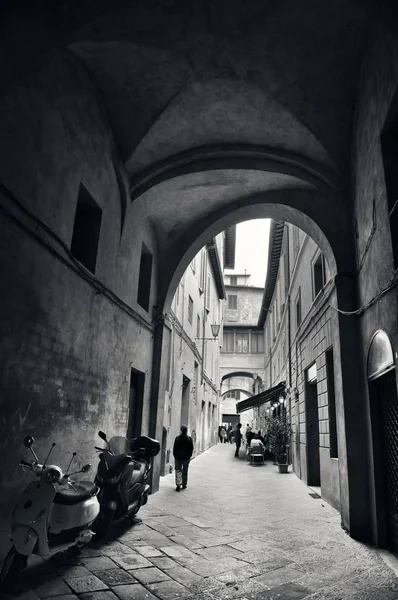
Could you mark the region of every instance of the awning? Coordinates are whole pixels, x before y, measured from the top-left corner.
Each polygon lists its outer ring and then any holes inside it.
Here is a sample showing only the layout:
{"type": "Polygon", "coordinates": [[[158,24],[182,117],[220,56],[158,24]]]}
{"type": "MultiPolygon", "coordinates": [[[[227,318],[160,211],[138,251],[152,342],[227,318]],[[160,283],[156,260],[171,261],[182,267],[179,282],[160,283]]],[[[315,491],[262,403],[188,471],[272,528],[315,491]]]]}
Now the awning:
{"type": "Polygon", "coordinates": [[[281,393],[285,391],[286,382],[282,382],[277,385],[269,389],[251,397],[241,401],[236,404],[236,410],[238,414],[245,411],[263,404],[278,398],[281,393]]]}

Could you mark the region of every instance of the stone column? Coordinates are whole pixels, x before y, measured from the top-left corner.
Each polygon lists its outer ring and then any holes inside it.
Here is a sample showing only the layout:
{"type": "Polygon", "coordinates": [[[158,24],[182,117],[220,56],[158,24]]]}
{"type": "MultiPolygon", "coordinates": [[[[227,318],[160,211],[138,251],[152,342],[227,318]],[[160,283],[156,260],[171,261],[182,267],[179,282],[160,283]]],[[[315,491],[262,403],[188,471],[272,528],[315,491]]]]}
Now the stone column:
{"type": "MultiPolygon", "coordinates": [[[[342,525],[353,538],[367,542],[372,542],[371,510],[369,489],[370,477],[368,458],[369,454],[368,449],[369,438],[367,429],[368,425],[366,406],[366,382],[360,349],[359,317],[354,315],[349,316],[336,312],[332,325],[332,336],[335,353],[335,371],[336,413],[339,457],[340,492],[342,525]]],[[[336,285],[337,307],[341,310],[350,312],[356,309],[356,281],[351,275],[338,274],[335,281],[336,285]]]]}
{"type": "MultiPolygon", "coordinates": [[[[164,406],[165,398],[167,369],[166,368],[169,353],[170,335],[170,330],[164,323],[164,316],[162,315],[157,318],[154,332],[153,347],[153,357],[151,387],[149,421],[149,436],[155,438],[161,443],[162,439],[164,414],[164,406]]],[[[153,461],[152,478],[151,484],[153,493],[159,490],[159,483],[161,467],[161,451],[153,461]]]]}

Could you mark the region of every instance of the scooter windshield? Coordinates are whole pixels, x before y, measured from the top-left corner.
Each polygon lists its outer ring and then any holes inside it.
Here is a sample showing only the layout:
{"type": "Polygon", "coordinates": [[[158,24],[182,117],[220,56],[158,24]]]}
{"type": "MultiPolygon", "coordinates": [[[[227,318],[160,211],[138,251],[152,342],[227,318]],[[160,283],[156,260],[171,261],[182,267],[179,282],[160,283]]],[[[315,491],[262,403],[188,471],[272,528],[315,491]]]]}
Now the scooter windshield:
{"type": "Polygon", "coordinates": [[[117,456],[121,454],[128,454],[130,451],[130,447],[128,439],[122,436],[113,436],[109,441],[110,447],[115,456],[117,456]]]}

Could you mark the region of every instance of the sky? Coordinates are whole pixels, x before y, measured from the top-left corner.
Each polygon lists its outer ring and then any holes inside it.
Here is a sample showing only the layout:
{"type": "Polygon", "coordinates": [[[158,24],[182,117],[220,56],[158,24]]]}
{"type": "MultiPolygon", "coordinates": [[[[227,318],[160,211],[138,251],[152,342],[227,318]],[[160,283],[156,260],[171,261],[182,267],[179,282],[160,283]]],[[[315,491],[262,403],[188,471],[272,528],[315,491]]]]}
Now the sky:
{"type": "Polygon", "coordinates": [[[242,273],[246,272],[251,275],[250,284],[259,287],[264,287],[267,267],[269,230],[271,219],[257,219],[243,222],[237,225],[235,266],[235,270],[226,269],[225,274],[242,273]]]}

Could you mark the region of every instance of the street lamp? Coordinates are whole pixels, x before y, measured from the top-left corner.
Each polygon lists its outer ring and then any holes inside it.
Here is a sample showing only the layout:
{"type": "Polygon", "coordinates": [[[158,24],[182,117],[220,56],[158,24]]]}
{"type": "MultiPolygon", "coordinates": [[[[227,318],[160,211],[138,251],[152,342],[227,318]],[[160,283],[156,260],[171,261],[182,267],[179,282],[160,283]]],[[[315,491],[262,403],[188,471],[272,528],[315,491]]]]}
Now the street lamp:
{"type": "Polygon", "coordinates": [[[213,323],[215,324],[211,324],[211,330],[213,337],[209,338],[195,338],[198,340],[216,340],[217,337],[219,333],[220,328],[220,324],[213,323]]]}

